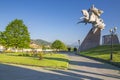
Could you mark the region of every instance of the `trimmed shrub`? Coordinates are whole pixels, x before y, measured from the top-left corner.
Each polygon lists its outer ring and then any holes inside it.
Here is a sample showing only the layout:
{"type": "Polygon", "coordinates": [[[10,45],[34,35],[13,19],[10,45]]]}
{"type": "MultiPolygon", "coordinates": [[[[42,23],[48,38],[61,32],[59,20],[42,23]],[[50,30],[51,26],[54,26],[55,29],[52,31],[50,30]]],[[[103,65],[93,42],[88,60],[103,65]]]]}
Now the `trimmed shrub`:
{"type": "Polygon", "coordinates": [[[43,52],[39,52],[41,53],[38,53],[39,60],[42,60],[43,58],[43,52]]]}

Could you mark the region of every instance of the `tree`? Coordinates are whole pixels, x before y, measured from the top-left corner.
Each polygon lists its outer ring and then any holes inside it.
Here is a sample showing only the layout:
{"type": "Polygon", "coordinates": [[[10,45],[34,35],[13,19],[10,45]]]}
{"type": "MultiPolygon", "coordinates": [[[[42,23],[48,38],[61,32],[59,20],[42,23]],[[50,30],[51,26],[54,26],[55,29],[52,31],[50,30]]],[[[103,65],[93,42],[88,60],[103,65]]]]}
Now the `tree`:
{"type": "Polygon", "coordinates": [[[67,48],[65,44],[61,41],[60,40],[56,40],[52,43],[51,47],[54,49],[61,50],[66,50],[67,48]]]}
{"type": "Polygon", "coordinates": [[[4,32],[0,32],[0,45],[1,43],[4,47],[6,43],[4,32]]]}
{"type": "Polygon", "coordinates": [[[4,39],[3,40],[5,41],[5,45],[8,47],[20,48],[24,48],[29,47],[30,41],[30,36],[27,28],[25,24],[24,25],[22,20],[14,19],[16,20],[14,20],[8,24],[8,25],[3,33],[4,33],[3,36],[4,34],[4,39]]]}

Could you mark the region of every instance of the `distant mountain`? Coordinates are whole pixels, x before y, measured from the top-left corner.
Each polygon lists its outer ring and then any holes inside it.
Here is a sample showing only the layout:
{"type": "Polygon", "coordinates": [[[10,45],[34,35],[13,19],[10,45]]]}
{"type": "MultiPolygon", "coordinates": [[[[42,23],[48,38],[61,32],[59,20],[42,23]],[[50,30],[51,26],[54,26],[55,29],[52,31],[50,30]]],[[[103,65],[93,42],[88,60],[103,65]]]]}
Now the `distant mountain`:
{"type": "Polygon", "coordinates": [[[40,39],[31,39],[31,42],[41,46],[42,45],[51,45],[51,43],[47,41],[40,39]]]}
{"type": "Polygon", "coordinates": [[[68,45],[69,47],[73,47],[74,49],[74,47],[78,48],[79,46],[77,42],[75,42],[73,43],[68,45]]]}

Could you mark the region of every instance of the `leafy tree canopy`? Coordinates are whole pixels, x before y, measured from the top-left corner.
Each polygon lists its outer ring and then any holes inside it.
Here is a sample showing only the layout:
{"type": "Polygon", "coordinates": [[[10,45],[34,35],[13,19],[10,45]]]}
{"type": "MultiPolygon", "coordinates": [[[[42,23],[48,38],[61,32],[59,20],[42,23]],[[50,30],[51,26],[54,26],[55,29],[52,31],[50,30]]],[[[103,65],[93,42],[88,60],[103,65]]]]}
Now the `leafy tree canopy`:
{"type": "Polygon", "coordinates": [[[4,35],[3,39],[4,41],[2,42],[6,42],[4,44],[8,47],[23,48],[29,47],[30,41],[30,37],[27,27],[23,22],[24,21],[16,19],[14,20],[7,25],[5,30],[2,35],[4,35]]]}
{"type": "Polygon", "coordinates": [[[54,49],[64,50],[68,49],[67,48],[65,44],[61,41],[59,40],[55,40],[52,44],[52,46],[50,46],[54,49]]]}

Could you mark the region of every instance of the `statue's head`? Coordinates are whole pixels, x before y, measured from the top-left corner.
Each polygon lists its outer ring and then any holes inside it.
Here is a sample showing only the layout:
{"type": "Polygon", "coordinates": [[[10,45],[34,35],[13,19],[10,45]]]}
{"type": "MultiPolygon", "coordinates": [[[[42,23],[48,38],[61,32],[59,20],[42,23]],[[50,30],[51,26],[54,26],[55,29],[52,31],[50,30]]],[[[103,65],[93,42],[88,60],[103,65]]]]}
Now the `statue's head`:
{"type": "MultiPolygon", "coordinates": [[[[83,20],[79,22],[82,23],[80,22],[84,23],[88,23],[92,24],[93,28],[96,29],[94,28],[98,29],[96,28],[103,30],[105,26],[104,22],[103,21],[100,17],[100,15],[104,12],[102,10],[98,9],[95,7],[94,6],[93,4],[92,7],[88,10],[82,10],[83,17],[81,19],[83,20]]],[[[95,30],[94,32],[96,32],[95,30]]]]}

